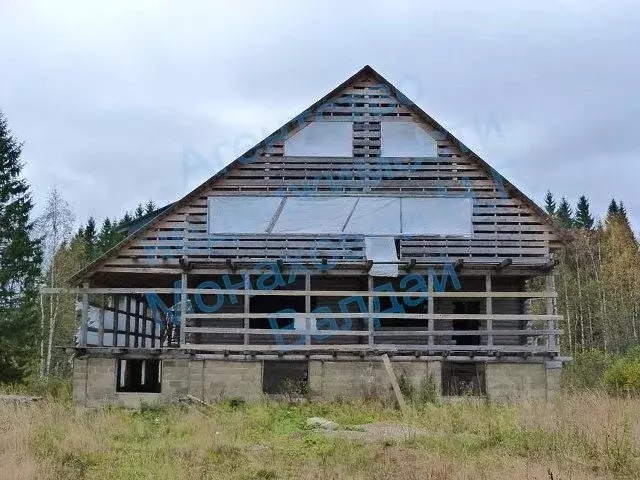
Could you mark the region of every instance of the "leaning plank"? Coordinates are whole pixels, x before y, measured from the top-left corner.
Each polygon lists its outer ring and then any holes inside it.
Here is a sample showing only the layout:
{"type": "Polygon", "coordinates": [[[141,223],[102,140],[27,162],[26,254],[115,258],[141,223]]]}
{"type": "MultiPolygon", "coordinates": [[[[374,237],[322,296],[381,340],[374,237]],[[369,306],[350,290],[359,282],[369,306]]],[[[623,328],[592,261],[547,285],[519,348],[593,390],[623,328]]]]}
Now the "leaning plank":
{"type": "Polygon", "coordinates": [[[399,406],[402,411],[406,411],[407,407],[405,400],[399,386],[396,376],[394,372],[389,358],[385,352],[381,357],[385,367],[396,397],[399,406]]]}

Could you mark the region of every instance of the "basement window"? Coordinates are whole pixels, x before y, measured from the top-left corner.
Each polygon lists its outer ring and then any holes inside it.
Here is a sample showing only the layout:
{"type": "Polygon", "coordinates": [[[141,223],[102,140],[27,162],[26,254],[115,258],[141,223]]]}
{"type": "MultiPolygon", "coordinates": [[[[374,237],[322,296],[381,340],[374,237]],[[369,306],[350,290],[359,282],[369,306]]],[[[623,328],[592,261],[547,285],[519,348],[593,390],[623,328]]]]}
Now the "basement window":
{"type": "Polygon", "coordinates": [[[442,367],[442,391],[444,396],[481,396],[486,395],[486,388],[485,363],[473,363],[443,362],[442,367]]]}
{"type": "Polygon", "coordinates": [[[294,396],[306,395],[308,388],[308,362],[287,360],[279,361],[264,361],[263,376],[263,392],[267,394],[282,394],[294,396]]]}
{"type": "Polygon", "coordinates": [[[119,359],[117,362],[117,379],[116,392],[125,393],[161,393],[161,364],[160,360],[139,359],[119,359]]]}

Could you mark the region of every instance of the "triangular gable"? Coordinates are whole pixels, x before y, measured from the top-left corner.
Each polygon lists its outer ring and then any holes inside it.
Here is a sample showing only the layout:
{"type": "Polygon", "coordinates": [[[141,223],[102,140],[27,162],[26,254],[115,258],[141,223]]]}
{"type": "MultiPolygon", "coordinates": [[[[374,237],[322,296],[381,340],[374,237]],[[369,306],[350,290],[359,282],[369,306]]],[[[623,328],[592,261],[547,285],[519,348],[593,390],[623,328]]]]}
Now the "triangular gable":
{"type": "MultiPolygon", "coordinates": [[[[438,142],[438,155],[458,155],[476,165],[508,195],[517,198],[523,206],[531,210],[539,222],[548,226],[547,231],[551,239],[556,241],[560,238],[547,214],[534,202],[410,100],[370,66],[366,66],[293,119],[243,154],[191,192],[175,203],[113,248],[78,272],[72,279],[73,282],[86,278],[115,256],[157,225],[186,208],[192,200],[198,198],[215,184],[220,185],[228,174],[266,156],[282,157],[284,142],[287,138],[317,119],[331,117],[349,117],[350,121],[358,122],[364,125],[375,119],[360,113],[357,108],[340,106],[345,102],[355,105],[359,102],[374,103],[373,99],[368,100],[360,99],[364,87],[368,88],[367,93],[371,92],[372,84],[379,90],[382,96],[377,98],[377,120],[399,120],[414,119],[438,142]]],[[[354,156],[367,156],[367,142],[363,142],[362,149],[354,152],[354,156]]]]}

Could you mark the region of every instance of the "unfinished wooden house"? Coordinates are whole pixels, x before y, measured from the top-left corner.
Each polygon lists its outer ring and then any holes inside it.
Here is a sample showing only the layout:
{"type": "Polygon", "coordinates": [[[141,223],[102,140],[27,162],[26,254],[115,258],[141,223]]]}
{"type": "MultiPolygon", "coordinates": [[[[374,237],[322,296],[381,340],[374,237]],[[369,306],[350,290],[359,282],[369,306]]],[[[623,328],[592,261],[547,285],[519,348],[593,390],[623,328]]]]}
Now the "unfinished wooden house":
{"type": "Polygon", "coordinates": [[[193,396],[208,402],[238,397],[253,401],[267,394],[300,391],[316,400],[389,394],[390,386],[381,356],[388,353],[396,376],[417,386],[432,384],[442,396],[477,394],[496,401],[523,397],[547,398],[556,391],[560,366],[553,272],[554,252],[563,244],[545,212],[368,65],[179,201],[139,221],[125,241],[74,276],[76,287],[65,292],[78,295],[81,321],[74,361],[74,393],[77,404],[94,406],[112,402],[130,405],[160,397],[193,396]]]}

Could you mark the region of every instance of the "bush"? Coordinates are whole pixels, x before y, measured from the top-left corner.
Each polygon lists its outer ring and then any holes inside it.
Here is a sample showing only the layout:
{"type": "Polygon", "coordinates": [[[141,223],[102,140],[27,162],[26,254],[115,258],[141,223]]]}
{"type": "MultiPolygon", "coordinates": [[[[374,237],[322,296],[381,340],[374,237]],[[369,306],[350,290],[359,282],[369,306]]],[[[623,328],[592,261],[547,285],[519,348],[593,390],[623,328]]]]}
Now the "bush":
{"type": "Polygon", "coordinates": [[[623,393],[640,393],[640,358],[628,357],[624,357],[614,361],[604,374],[604,378],[607,389],[610,393],[618,394],[623,393]]]}
{"type": "Polygon", "coordinates": [[[611,359],[601,350],[593,348],[578,354],[576,354],[572,362],[565,366],[562,375],[563,385],[570,390],[595,389],[599,389],[605,387],[604,375],[611,364],[611,359]]]}

